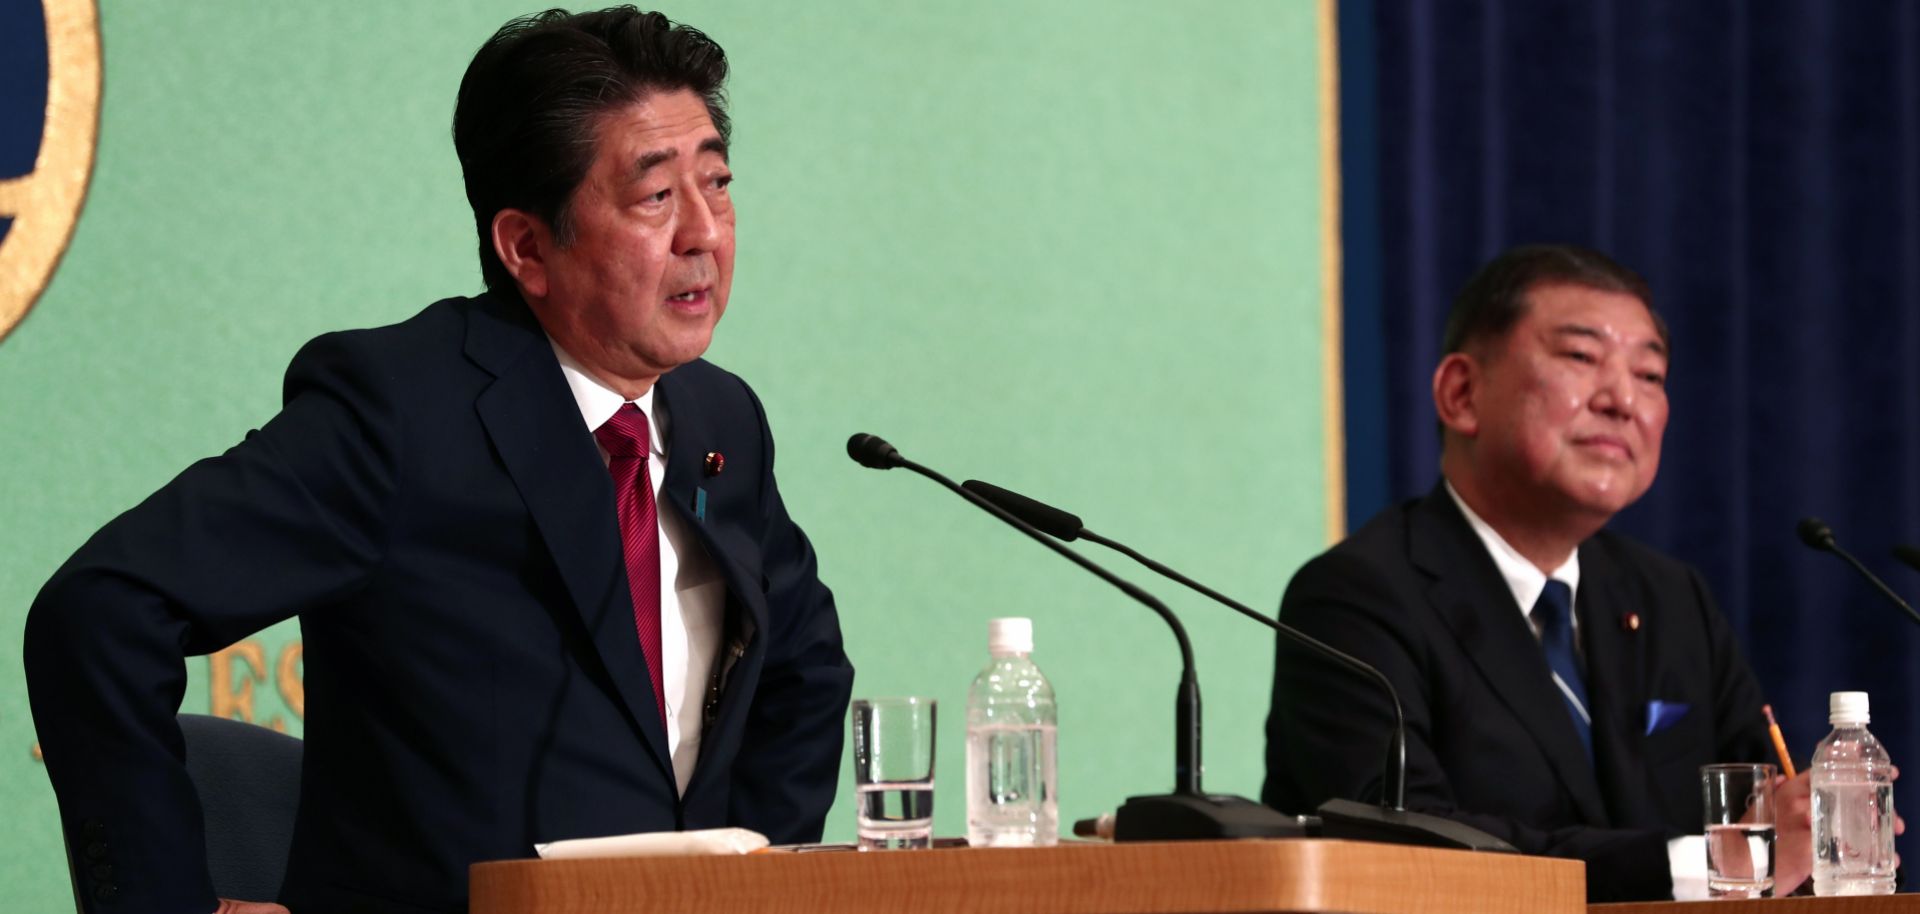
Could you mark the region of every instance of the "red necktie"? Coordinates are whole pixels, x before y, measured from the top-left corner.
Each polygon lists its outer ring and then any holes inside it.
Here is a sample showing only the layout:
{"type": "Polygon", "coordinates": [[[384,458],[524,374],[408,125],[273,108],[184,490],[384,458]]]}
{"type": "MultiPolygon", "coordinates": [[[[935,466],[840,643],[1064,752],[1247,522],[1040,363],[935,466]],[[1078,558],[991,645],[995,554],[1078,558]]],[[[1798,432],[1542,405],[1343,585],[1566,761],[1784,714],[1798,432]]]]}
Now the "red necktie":
{"type": "Polygon", "coordinates": [[[665,717],[661,648],[659,532],[654,498],[648,470],[649,444],[648,416],[632,403],[626,403],[593,435],[609,456],[609,470],[614,485],[624,560],[640,645],[646,661],[659,713],[664,723],[665,717]]]}

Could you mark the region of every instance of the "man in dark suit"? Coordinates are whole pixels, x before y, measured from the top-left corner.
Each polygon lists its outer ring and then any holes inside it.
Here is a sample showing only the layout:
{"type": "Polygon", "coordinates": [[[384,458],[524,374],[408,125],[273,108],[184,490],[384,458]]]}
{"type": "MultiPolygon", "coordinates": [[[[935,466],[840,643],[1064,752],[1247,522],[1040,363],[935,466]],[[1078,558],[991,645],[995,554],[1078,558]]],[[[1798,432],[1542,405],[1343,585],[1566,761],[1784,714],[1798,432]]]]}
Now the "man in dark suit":
{"type": "Polygon", "coordinates": [[[96,911],[182,912],[285,909],[217,900],[208,878],[198,801],[184,771],[176,713],[186,679],[184,661],[291,616],[302,620],[307,698],[305,775],[282,901],[295,911],[453,912],[464,908],[470,863],[530,855],[539,841],[736,824],[783,842],[817,840],[834,793],[851,677],[831,596],[774,483],[772,438],[758,400],[741,380],[699,359],[728,301],[734,246],[721,49],[695,30],[625,8],[573,17],[557,11],[509,23],[481,48],[462,83],[454,133],[479,231],[486,294],[440,302],[394,327],[324,335],[300,351],[287,373],[283,412],[225,454],[201,462],[93,537],[47,584],[30,613],[25,651],[33,708],[83,904],[96,911]]]}
{"type": "MultiPolygon", "coordinates": [[[[1462,820],[1531,853],[1583,859],[1592,900],[1656,899],[1704,892],[1701,764],[1770,761],[1760,690],[1697,571],[1602,527],[1653,483],[1666,419],[1667,336],[1642,279],[1594,251],[1540,245],[1511,250],[1481,269],[1455,300],[1432,390],[1443,438],[1442,479],[1426,496],[1389,509],[1295,574],[1282,603],[1284,621],[1380,668],[1399,691],[1408,726],[1406,806],[1462,820]]],[[[1316,656],[1281,640],[1268,726],[1266,803],[1302,813],[1333,796],[1377,801],[1382,793],[1380,762],[1392,718],[1387,697],[1316,656]]],[[[1811,866],[1806,776],[1778,785],[1778,892],[1792,891],[1811,866]]]]}

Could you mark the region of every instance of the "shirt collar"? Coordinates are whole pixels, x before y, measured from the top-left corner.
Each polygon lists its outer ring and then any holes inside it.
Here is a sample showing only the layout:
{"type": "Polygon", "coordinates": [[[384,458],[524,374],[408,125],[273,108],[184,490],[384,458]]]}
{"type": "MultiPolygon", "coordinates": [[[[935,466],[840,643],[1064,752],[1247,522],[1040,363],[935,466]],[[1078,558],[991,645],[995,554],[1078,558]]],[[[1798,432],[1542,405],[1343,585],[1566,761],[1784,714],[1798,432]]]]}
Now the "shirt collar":
{"type": "Polygon", "coordinates": [[[555,354],[581,417],[590,433],[608,421],[626,402],[632,402],[649,418],[649,450],[655,458],[665,459],[668,424],[662,410],[654,409],[654,394],[658,383],[633,401],[629,401],[594,377],[556,342],[549,337],[550,346],[555,354]]]}
{"type": "Polygon", "coordinates": [[[1523,616],[1529,616],[1550,578],[1567,584],[1571,592],[1577,594],[1580,574],[1578,548],[1574,549],[1563,563],[1547,574],[1522,556],[1489,524],[1471,509],[1448,480],[1445,489],[1459,508],[1495,563],[1512,594],[1523,616]]]}

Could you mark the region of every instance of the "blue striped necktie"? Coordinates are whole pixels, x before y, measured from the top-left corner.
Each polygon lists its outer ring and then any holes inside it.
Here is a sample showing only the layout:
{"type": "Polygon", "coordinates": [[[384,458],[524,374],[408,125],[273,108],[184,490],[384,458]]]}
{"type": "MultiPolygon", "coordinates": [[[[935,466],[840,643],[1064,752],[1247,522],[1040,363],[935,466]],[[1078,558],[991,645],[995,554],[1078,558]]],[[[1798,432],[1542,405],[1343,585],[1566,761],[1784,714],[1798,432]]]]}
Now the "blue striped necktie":
{"type": "Polygon", "coordinates": [[[1566,583],[1558,580],[1549,580],[1530,614],[1539,631],[1542,648],[1556,686],[1567,706],[1577,733],[1591,763],[1593,756],[1589,703],[1574,644],[1572,617],[1572,591],[1566,583]]]}

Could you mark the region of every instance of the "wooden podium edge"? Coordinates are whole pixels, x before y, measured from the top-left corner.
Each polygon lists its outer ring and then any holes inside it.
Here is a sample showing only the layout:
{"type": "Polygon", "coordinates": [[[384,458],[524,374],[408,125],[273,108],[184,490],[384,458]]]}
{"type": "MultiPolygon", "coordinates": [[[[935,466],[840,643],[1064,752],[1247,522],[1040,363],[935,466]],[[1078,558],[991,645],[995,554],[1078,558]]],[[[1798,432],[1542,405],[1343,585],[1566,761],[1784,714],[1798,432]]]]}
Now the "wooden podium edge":
{"type": "Polygon", "coordinates": [[[475,864],[470,870],[471,914],[616,914],[647,911],[805,914],[915,911],[939,914],[989,910],[1047,911],[1062,914],[1211,914],[1215,912],[1347,912],[1351,914],[1569,914],[1586,911],[1584,866],[1576,861],[1311,839],[1305,840],[1063,845],[1049,848],[759,854],[741,857],[640,857],[545,861],[519,860],[475,864]]]}

